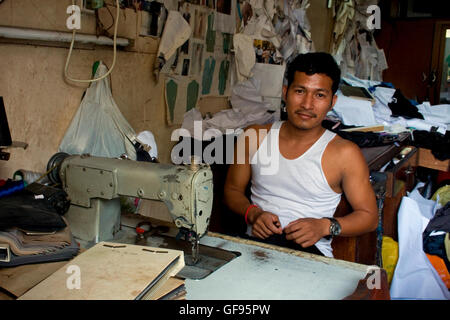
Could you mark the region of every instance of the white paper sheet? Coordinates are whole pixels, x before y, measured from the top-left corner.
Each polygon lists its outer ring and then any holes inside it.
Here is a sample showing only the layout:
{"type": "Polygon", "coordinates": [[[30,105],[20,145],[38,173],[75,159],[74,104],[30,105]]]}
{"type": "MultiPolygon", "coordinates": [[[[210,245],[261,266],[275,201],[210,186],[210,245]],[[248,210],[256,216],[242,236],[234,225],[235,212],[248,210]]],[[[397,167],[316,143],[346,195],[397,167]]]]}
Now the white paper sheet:
{"type": "Polygon", "coordinates": [[[191,34],[192,30],[189,24],[183,17],[180,12],[171,10],[173,11],[169,11],[168,17],[166,22],[157,53],[157,59],[155,59],[155,63],[154,72],[156,79],[159,80],[159,73],[164,65],[175,54],[177,49],[185,43],[189,38],[191,34]]]}
{"type": "Polygon", "coordinates": [[[436,105],[431,106],[429,102],[425,102],[422,104],[417,106],[418,109],[420,113],[424,116],[425,120],[433,122],[436,122],[449,125],[450,123],[450,105],[448,104],[436,105]]]}
{"type": "Polygon", "coordinates": [[[373,106],[373,110],[376,122],[382,124],[387,123],[391,121],[392,110],[390,109],[388,105],[392,100],[392,98],[396,90],[391,88],[377,87],[373,94],[376,99],[376,101],[373,106]]]}
{"type": "Polygon", "coordinates": [[[272,103],[265,101],[260,92],[261,85],[259,80],[252,78],[247,81],[238,84],[233,87],[230,100],[233,108],[224,110],[217,113],[210,119],[203,120],[200,112],[196,109],[192,109],[188,112],[184,114],[184,118],[182,128],[188,130],[192,136],[194,133],[194,121],[201,121],[201,127],[203,131],[210,129],[217,129],[219,133],[226,133],[226,129],[233,129],[244,128],[253,124],[264,124],[274,122],[278,113],[268,112],[273,109],[272,103]]]}
{"type": "Polygon", "coordinates": [[[251,71],[254,65],[255,65],[256,57],[253,45],[253,38],[247,35],[246,35],[240,33],[233,36],[233,41],[235,50],[236,70],[237,82],[245,81],[245,80],[253,75],[251,71]]]}
{"type": "Polygon", "coordinates": [[[345,125],[364,126],[371,126],[377,124],[375,118],[374,113],[372,107],[372,102],[360,99],[355,99],[348,97],[344,96],[339,90],[337,93],[337,101],[333,109],[334,114],[335,112],[345,125]]]}
{"type": "Polygon", "coordinates": [[[266,64],[256,63],[251,71],[253,74],[253,78],[260,80],[260,91],[262,96],[267,97],[282,97],[282,92],[283,80],[286,66],[282,65],[266,64]]]}
{"type": "Polygon", "coordinates": [[[187,130],[187,132],[183,131],[185,130],[180,130],[179,132],[181,136],[189,136],[194,137],[194,126],[195,122],[202,123],[202,130],[203,132],[206,127],[206,125],[203,121],[203,120],[202,116],[199,110],[195,108],[193,108],[184,114],[184,120],[183,118],[182,128],[187,130]]]}
{"type": "Polygon", "coordinates": [[[266,108],[270,107],[264,103],[263,98],[261,94],[261,83],[259,79],[254,78],[250,78],[249,80],[238,84],[234,86],[232,90],[232,94],[230,100],[233,108],[239,110],[244,110],[255,107],[260,108],[266,108]]]}
{"type": "Polygon", "coordinates": [[[168,17],[166,22],[160,44],[158,50],[157,56],[159,57],[162,55],[167,60],[175,53],[177,48],[184,44],[186,40],[188,40],[190,36],[192,31],[190,26],[186,20],[183,17],[180,12],[176,11],[169,11],[168,17]]]}
{"type": "Polygon", "coordinates": [[[236,31],[236,1],[232,1],[231,8],[231,14],[226,14],[219,12],[215,11],[215,27],[214,25],[215,30],[221,32],[225,33],[234,34],[236,31]]]}
{"type": "Polygon", "coordinates": [[[273,114],[268,113],[267,110],[253,107],[246,110],[246,111],[250,110],[253,112],[245,113],[239,110],[231,109],[224,110],[217,113],[210,119],[206,121],[206,128],[214,128],[219,130],[223,133],[225,133],[227,129],[233,129],[244,128],[250,125],[255,124],[263,124],[273,122],[273,114]]]}
{"type": "Polygon", "coordinates": [[[391,117],[391,121],[388,123],[391,125],[399,125],[412,128],[416,130],[421,130],[428,131],[430,132],[433,127],[437,128],[437,132],[442,133],[440,134],[445,134],[447,126],[443,124],[429,121],[420,119],[406,119],[402,117],[391,117]]]}

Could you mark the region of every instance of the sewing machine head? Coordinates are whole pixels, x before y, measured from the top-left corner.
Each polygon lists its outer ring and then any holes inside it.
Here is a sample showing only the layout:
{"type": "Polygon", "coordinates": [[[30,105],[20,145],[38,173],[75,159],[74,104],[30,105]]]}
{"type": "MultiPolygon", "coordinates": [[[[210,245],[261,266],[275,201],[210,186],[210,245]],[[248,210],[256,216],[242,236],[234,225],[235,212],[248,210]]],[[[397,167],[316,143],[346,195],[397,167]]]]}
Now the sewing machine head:
{"type": "Polygon", "coordinates": [[[120,227],[120,196],[135,197],[159,201],[165,205],[175,226],[181,230],[185,230],[197,240],[207,232],[212,208],[213,196],[212,172],[208,166],[204,165],[191,166],[187,165],[175,165],[96,157],[85,155],[72,156],[62,153],[57,153],[50,160],[48,164],[48,170],[53,168],[48,177],[54,183],[60,182],[71,201],[70,209],[65,216],[75,237],[79,239],[95,243],[106,240],[111,240],[120,227]]]}

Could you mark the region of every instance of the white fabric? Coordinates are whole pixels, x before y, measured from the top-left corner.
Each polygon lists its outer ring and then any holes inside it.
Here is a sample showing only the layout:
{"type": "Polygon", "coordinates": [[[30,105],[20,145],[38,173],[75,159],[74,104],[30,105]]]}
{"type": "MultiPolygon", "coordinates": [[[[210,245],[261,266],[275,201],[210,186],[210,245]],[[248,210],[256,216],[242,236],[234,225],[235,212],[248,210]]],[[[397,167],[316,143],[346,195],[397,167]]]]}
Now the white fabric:
{"type": "Polygon", "coordinates": [[[423,242],[422,233],[437,210],[437,202],[423,198],[416,189],[407,197],[403,197],[398,213],[399,256],[390,289],[390,294],[392,299],[450,299],[450,293],[442,280],[430,262],[423,250],[423,242]]]}
{"type": "MultiPolygon", "coordinates": [[[[332,217],[341,199],[341,195],[332,190],[327,181],[322,168],[321,161],[323,153],[328,144],[335,136],[333,132],[326,130],[322,136],[301,156],[292,160],[284,159],[279,150],[279,130],[283,122],[279,121],[273,124],[271,129],[261,144],[259,148],[251,160],[252,166],[252,173],[251,200],[262,209],[278,215],[282,228],[286,227],[290,222],[302,218],[315,218],[332,217]]],[[[332,257],[331,241],[322,238],[314,245],[326,256],[332,257]]]]}
{"type": "Polygon", "coordinates": [[[148,151],[149,155],[153,158],[158,158],[158,151],[156,142],[153,133],[149,131],[143,131],[138,134],[137,139],[139,142],[144,144],[150,147],[150,150],[148,151]]]}
{"type": "MultiPolygon", "coordinates": [[[[194,136],[195,121],[201,123],[201,128],[202,132],[208,130],[211,136],[218,136],[222,134],[226,134],[228,130],[244,128],[253,124],[262,124],[271,123],[278,119],[280,114],[272,112],[274,102],[267,101],[261,95],[261,82],[255,78],[251,78],[248,80],[240,83],[233,87],[230,101],[232,105],[232,109],[226,109],[218,112],[209,119],[203,120],[200,111],[194,108],[184,114],[184,118],[182,128],[187,130],[180,130],[180,136],[194,136]]],[[[195,139],[204,139],[204,137],[198,137],[195,139]]]]}

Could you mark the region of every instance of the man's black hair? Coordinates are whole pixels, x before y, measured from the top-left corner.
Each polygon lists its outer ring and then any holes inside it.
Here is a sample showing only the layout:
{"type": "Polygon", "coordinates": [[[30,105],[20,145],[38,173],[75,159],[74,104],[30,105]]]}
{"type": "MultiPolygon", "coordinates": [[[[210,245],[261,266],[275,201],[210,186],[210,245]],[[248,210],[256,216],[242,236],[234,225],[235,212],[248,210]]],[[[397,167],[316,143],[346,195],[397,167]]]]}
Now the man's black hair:
{"type": "Polygon", "coordinates": [[[329,53],[323,52],[315,52],[313,53],[299,54],[295,59],[290,62],[288,66],[287,74],[288,88],[292,83],[296,72],[305,72],[309,76],[316,74],[324,74],[331,78],[333,82],[332,85],[332,91],[334,95],[338,90],[340,81],[341,73],[340,69],[335,60],[329,53]]]}

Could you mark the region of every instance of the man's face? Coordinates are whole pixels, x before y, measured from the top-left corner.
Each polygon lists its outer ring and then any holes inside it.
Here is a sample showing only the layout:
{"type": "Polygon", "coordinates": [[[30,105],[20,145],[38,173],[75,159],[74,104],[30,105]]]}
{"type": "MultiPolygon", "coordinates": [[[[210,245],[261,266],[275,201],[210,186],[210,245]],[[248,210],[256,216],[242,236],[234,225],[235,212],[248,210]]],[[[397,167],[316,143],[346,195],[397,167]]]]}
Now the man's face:
{"type": "Polygon", "coordinates": [[[337,96],[332,94],[332,79],[324,74],[314,74],[310,76],[303,72],[296,72],[293,81],[289,87],[283,85],[283,94],[285,99],[288,116],[288,121],[297,128],[305,130],[315,128],[320,126],[327,113],[331,110],[336,102],[337,96]]]}

